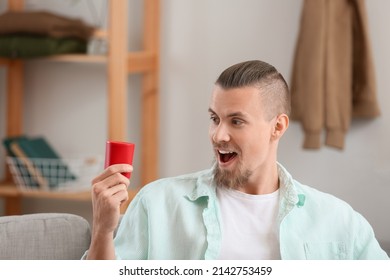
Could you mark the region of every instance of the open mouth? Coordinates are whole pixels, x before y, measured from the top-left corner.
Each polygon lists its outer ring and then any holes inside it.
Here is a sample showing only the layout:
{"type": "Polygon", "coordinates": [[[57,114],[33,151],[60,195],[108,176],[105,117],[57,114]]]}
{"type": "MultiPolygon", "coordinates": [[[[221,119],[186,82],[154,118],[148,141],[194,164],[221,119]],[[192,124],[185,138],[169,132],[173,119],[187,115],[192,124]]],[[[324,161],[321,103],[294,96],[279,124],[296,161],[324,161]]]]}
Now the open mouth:
{"type": "Polygon", "coordinates": [[[237,154],[236,152],[228,151],[218,150],[219,157],[219,161],[222,163],[227,163],[231,161],[235,158],[236,158],[237,154]]]}

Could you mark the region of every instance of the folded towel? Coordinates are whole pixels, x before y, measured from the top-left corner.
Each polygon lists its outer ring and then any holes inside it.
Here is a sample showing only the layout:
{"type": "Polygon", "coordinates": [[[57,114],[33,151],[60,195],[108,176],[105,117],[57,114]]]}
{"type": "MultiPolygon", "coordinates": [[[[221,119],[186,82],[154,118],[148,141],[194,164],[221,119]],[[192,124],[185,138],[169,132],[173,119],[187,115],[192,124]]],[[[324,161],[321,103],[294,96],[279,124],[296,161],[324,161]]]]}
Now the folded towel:
{"type": "Polygon", "coordinates": [[[0,15],[0,35],[9,34],[22,33],[33,34],[58,38],[77,38],[86,41],[90,38],[94,30],[94,28],[86,24],[81,19],[73,19],[49,12],[43,11],[22,11],[20,12],[8,11],[0,15]]]}

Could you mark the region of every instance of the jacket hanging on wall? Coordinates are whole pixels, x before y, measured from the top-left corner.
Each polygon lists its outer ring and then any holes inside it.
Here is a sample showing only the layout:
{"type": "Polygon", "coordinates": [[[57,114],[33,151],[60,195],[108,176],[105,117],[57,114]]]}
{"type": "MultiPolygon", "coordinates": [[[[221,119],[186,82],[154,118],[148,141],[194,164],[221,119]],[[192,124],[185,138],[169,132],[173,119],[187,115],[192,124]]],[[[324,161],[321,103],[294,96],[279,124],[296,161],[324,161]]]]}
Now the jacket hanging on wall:
{"type": "Polygon", "coordinates": [[[301,18],[299,36],[296,47],[291,84],[292,112],[292,119],[301,121],[305,136],[303,147],[310,149],[318,149],[321,145],[321,130],[326,129],[325,145],[343,149],[345,136],[350,124],[352,117],[374,118],[380,114],[376,96],[375,74],[368,33],[367,17],[364,0],[304,0],[301,18]]]}

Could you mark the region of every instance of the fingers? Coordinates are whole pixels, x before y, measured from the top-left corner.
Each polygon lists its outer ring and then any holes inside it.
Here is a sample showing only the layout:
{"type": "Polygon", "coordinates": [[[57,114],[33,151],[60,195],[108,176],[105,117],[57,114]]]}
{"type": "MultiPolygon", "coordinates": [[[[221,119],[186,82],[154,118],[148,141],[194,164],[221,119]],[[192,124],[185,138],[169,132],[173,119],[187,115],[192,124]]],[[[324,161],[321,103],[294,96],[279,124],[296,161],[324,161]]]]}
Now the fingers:
{"type": "MultiPolygon", "coordinates": [[[[128,199],[127,185],[123,184],[118,184],[114,186],[110,187],[100,186],[105,184],[100,182],[94,185],[92,198],[93,214],[93,229],[95,234],[104,235],[108,234],[112,235],[116,228],[118,224],[120,213],[120,205],[128,199]]],[[[125,177],[118,173],[119,176],[125,177]]]]}
{"type": "MultiPolygon", "coordinates": [[[[124,176],[120,173],[113,173],[113,174],[109,176],[104,178],[103,180],[99,181],[96,179],[94,179],[93,190],[94,197],[97,197],[102,196],[108,198],[108,197],[117,195],[117,193],[124,192],[127,194],[127,188],[130,184],[130,180],[126,177],[124,176]]],[[[123,195],[121,195],[122,200],[123,199],[123,195]]]]}
{"type": "Polygon", "coordinates": [[[99,232],[111,233],[115,230],[120,216],[120,205],[128,199],[128,195],[127,188],[130,184],[130,180],[120,173],[131,172],[133,171],[132,166],[127,164],[116,164],[118,165],[113,165],[105,169],[102,173],[92,180],[92,201],[94,222],[93,223],[95,229],[99,232]]]}
{"type": "Polygon", "coordinates": [[[101,181],[111,176],[116,173],[126,173],[131,172],[133,171],[133,167],[131,165],[127,164],[116,164],[108,167],[99,175],[92,180],[92,184],[96,184],[96,183],[101,181]]]}
{"type": "Polygon", "coordinates": [[[113,165],[105,169],[101,174],[94,178],[92,182],[93,200],[99,204],[104,207],[117,206],[128,199],[128,195],[127,188],[130,184],[130,180],[126,177],[121,174],[121,172],[130,172],[133,170],[131,165],[123,164],[116,164],[118,165],[113,165]]]}
{"type": "Polygon", "coordinates": [[[109,207],[109,205],[113,206],[114,207],[120,206],[120,204],[128,199],[127,185],[123,184],[119,184],[108,188],[100,188],[99,186],[95,186],[93,189],[94,195],[93,197],[101,203],[104,208],[104,205],[109,207]]]}
{"type": "Polygon", "coordinates": [[[123,184],[127,187],[128,185],[129,187],[130,181],[127,177],[124,176],[120,173],[116,173],[104,178],[105,179],[99,181],[95,180],[93,182],[93,187],[96,188],[109,188],[115,186],[119,184],[123,184]]]}

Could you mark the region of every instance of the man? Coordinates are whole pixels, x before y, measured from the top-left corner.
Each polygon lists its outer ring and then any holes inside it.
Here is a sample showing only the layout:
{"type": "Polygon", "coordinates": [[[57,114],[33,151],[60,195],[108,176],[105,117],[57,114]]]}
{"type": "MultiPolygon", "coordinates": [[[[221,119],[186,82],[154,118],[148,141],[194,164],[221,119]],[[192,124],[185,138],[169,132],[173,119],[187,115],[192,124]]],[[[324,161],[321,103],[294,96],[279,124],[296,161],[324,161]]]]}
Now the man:
{"type": "Polygon", "coordinates": [[[93,181],[93,229],[91,245],[87,255],[88,259],[283,259],[389,259],[380,247],[368,222],[343,201],[295,181],[282,165],[277,162],[278,143],[289,125],[290,99],[288,87],[283,77],[273,66],[261,61],[248,61],[228,67],[217,79],[209,107],[210,123],[209,135],[215,154],[215,162],[212,169],[178,177],[159,180],[144,187],[130,204],[121,222],[115,240],[113,236],[120,217],[119,208],[121,203],[127,199],[127,187],[130,181],[119,173],[133,171],[131,166],[122,164],[109,167],[93,181]]]}

